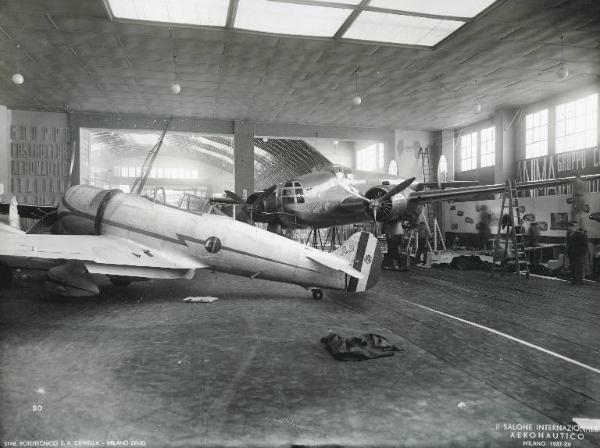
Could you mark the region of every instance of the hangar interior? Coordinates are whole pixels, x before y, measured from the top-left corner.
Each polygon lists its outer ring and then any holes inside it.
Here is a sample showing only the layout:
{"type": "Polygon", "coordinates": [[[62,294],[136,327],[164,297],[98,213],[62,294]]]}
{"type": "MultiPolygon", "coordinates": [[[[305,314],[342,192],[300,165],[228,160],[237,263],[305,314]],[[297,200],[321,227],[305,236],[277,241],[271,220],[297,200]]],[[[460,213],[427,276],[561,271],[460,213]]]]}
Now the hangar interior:
{"type": "MultiPolygon", "coordinates": [[[[1,430],[2,442],[78,441],[80,446],[109,446],[117,442],[150,446],[519,446],[560,441],[564,447],[600,445],[600,342],[598,292],[600,276],[600,117],[600,3],[594,0],[180,0],[0,0],[0,203],[39,207],[39,217],[22,216],[16,227],[0,215],[1,430]],[[182,208],[184,194],[212,204],[210,208],[270,232],[266,236],[223,224],[241,239],[224,249],[243,257],[245,244],[254,244],[257,265],[275,258],[289,245],[269,239],[277,233],[330,256],[312,270],[329,277],[346,239],[359,230],[376,233],[386,269],[362,293],[350,294],[348,278],[360,279],[362,263],[345,266],[344,291],[320,291],[289,269],[289,281],[274,282],[263,269],[197,266],[193,278],[136,275],[84,270],[98,285],[98,297],[63,297],[45,290],[54,265],[37,260],[43,250],[16,239],[57,232],[55,226],[39,232],[40,224],[65,214],[65,194],[77,185],[128,193],[139,180],[154,205],[161,190],[166,209],[182,208]],[[399,349],[394,355],[357,363],[334,360],[319,339],[333,335],[382,334],[399,349]],[[577,255],[567,238],[573,223],[586,242],[577,255]],[[213,303],[182,303],[195,295],[219,298],[213,303]],[[513,196],[507,180],[526,186],[513,196]],[[430,228],[420,243],[418,221],[430,228]],[[18,258],[8,249],[13,240],[20,249],[18,258]],[[506,272],[493,276],[498,258],[506,272]],[[421,267],[419,245],[428,247],[421,267]]],[[[97,207],[92,228],[99,237],[110,194],[97,207]]],[[[77,252],[77,244],[58,239],[60,250],[77,252]]],[[[159,261],[165,242],[145,254],[159,261]]],[[[201,239],[211,257],[222,250],[201,239]]],[[[130,219],[162,219],[144,211],[130,219]]],[[[162,239],[184,241],[179,232],[162,239]]],[[[146,237],[159,232],[153,223],[146,237]]]]}

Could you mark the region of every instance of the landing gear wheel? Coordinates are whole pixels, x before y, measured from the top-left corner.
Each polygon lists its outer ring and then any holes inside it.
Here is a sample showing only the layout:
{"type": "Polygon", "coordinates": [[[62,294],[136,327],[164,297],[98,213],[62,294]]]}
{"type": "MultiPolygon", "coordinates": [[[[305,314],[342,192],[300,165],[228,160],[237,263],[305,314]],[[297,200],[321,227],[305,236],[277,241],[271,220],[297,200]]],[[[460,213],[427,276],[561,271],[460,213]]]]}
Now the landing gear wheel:
{"type": "Polygon", "coordinates": [[[313,289],[312,291],[312,295],[314,300],[322,300],[323,296],[323,292],[319,289],[313,289]]]}
{"type": "Polygon", "coordinates": [[[6,264],[2,262],[0,262],[0,289],[6,289],[10,288],[11,284],[12,284],[13,276],[9,266],[6,264]]]}

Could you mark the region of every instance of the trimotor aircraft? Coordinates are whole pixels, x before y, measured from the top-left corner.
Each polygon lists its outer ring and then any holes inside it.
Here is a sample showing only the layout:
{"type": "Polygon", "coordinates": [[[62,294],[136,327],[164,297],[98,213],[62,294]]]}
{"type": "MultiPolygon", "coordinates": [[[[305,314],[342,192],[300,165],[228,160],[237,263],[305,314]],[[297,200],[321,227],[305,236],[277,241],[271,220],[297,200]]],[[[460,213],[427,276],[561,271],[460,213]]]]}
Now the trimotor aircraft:
{"type": "MultiPolygon", "coordinates": [[[[399,220],[408,221],[414,224],[420,215],[424,204],[439,201],[463,199],[480,199],[505,191],[506,184],[480,185],[471,181],[458,181],[435,183],[416,182],[414,178],[404,179],[379,173],[353,170],[337,165],[331,165],[315,168],[310,172],[251,195],[245,201],[233,192],[227,191],[228,201],[242,206],[253,221],[260,222],[267,222],[269,230],[279,232],[282,227],[302,227],[321,228],[370,221],[381,222],[399,220]]],[[[516,183],[517,190],[533,189],[556,186],[571,183],[576,177],[516,183]]],[[[600,178],[600,174],[580,177],[581,181],[600,178]]]]}
{"type": "MultiPolygon", "coordinates": [[[[86,296],[99,294],[99,288],[88,274],[106,274],[116,285],[124,285],[134,280],[155,278],[159,279],[192,278],[196,269],[210,269],[250,277],[297,284],[312,291],[314,299],[323,298],[322,288],[359,292],[374,286],[378,279],[381,267],[381,253],[375,237],[367,232],[356,232],[334,253],[326,253],[283,237],[218,214],[196,212],[154,202],[143,197],[124,193],[119,190],[106,190],[79,184],[68,189],[58,207],[18,206],[21,212],[47,213],[43,219],[63,234],[46,234],[0,230],[0,257],[5,261],[4,268],[12,262],[26,259],[55,261],[56,265],[49,270],[45,285],[51,291],[66,296],[86,296]]],[[[33,225],[34,231],[42,226],[33,225]]]]}

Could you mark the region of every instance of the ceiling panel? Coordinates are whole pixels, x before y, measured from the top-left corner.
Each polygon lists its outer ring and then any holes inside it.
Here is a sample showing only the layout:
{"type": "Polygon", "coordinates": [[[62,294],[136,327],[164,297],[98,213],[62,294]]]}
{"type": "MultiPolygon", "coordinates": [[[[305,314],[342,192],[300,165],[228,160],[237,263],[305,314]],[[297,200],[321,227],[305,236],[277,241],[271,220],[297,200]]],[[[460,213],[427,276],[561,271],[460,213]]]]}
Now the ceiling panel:
{"type": "Polygon", "coordinates": [[[173,114],[183,111],[200,117],[390,128],[435,129],[478,121],[499,106],[514,106],[598,82],[600,71],[600,21],[596,20],[599,2],[592,0],[557,2],[553,0],[508,0],[469,23],[433,50],[249,33],[210,29],[175,28],[172,34],[167,27],[111,22],[103,11],[101,0],[3,1],[0,22],[0,103],[15,108],[63,110],[66,103],[71,110],[173,114]],[[16,43],[22,47],[21,69],[26,81],[19,87],[9,81],[16,68],[16,43]],[[560,34],[565,34],[563,56],[571,75],[565,80],[559,80],[555,73],[560,61],[560,34]],[[183,87],[180,95],[170,94],[170,85],[174,79],[172,56],[174,47],[177,51],[177,79],[183,87]],[[356,92],[354,70],[359,69],[358,90],[364,101],[359,108],[349,102],[356,92]],[[483,105],[483,114],[475,115],[471,108],[475,99],[483,105]]]}

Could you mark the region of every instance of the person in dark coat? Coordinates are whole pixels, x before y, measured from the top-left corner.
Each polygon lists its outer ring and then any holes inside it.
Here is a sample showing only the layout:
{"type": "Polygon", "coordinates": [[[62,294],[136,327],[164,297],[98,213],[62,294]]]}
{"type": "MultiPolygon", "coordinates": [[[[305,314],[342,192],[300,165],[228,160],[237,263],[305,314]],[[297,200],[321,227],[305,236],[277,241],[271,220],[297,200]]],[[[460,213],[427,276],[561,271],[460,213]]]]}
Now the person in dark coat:
{"type": "Polygon", "coordinates": [[[422,265],[427,265],[427,242],[428,232],[424,222],[421,221],[417,230],[418,240],[418,249],[416,255],[416,259],[417,265],[421,260],[421,255],[423,255],[422,265]]]}
{"type": "Polygon", "coordinates": [[[491,237],[490,222],[491,224],[492,217],[488,209],[487,205],[481,205],[480,214],[480,220],[478,224],[479,235],[480,245],[480,250],[487,250],[489,241],[491,237]]]}
{"type": "Polygon", "coordinates": [[[587,234],[584,229],[578,228],[577,221],[570,221],[566,240],[567,250],[567,254],[569,258],[570,267],[572,279],[570,284],[583,284],[583,282],[585,271],[585,260],[588,249],[588,243],[587,234]]]}

